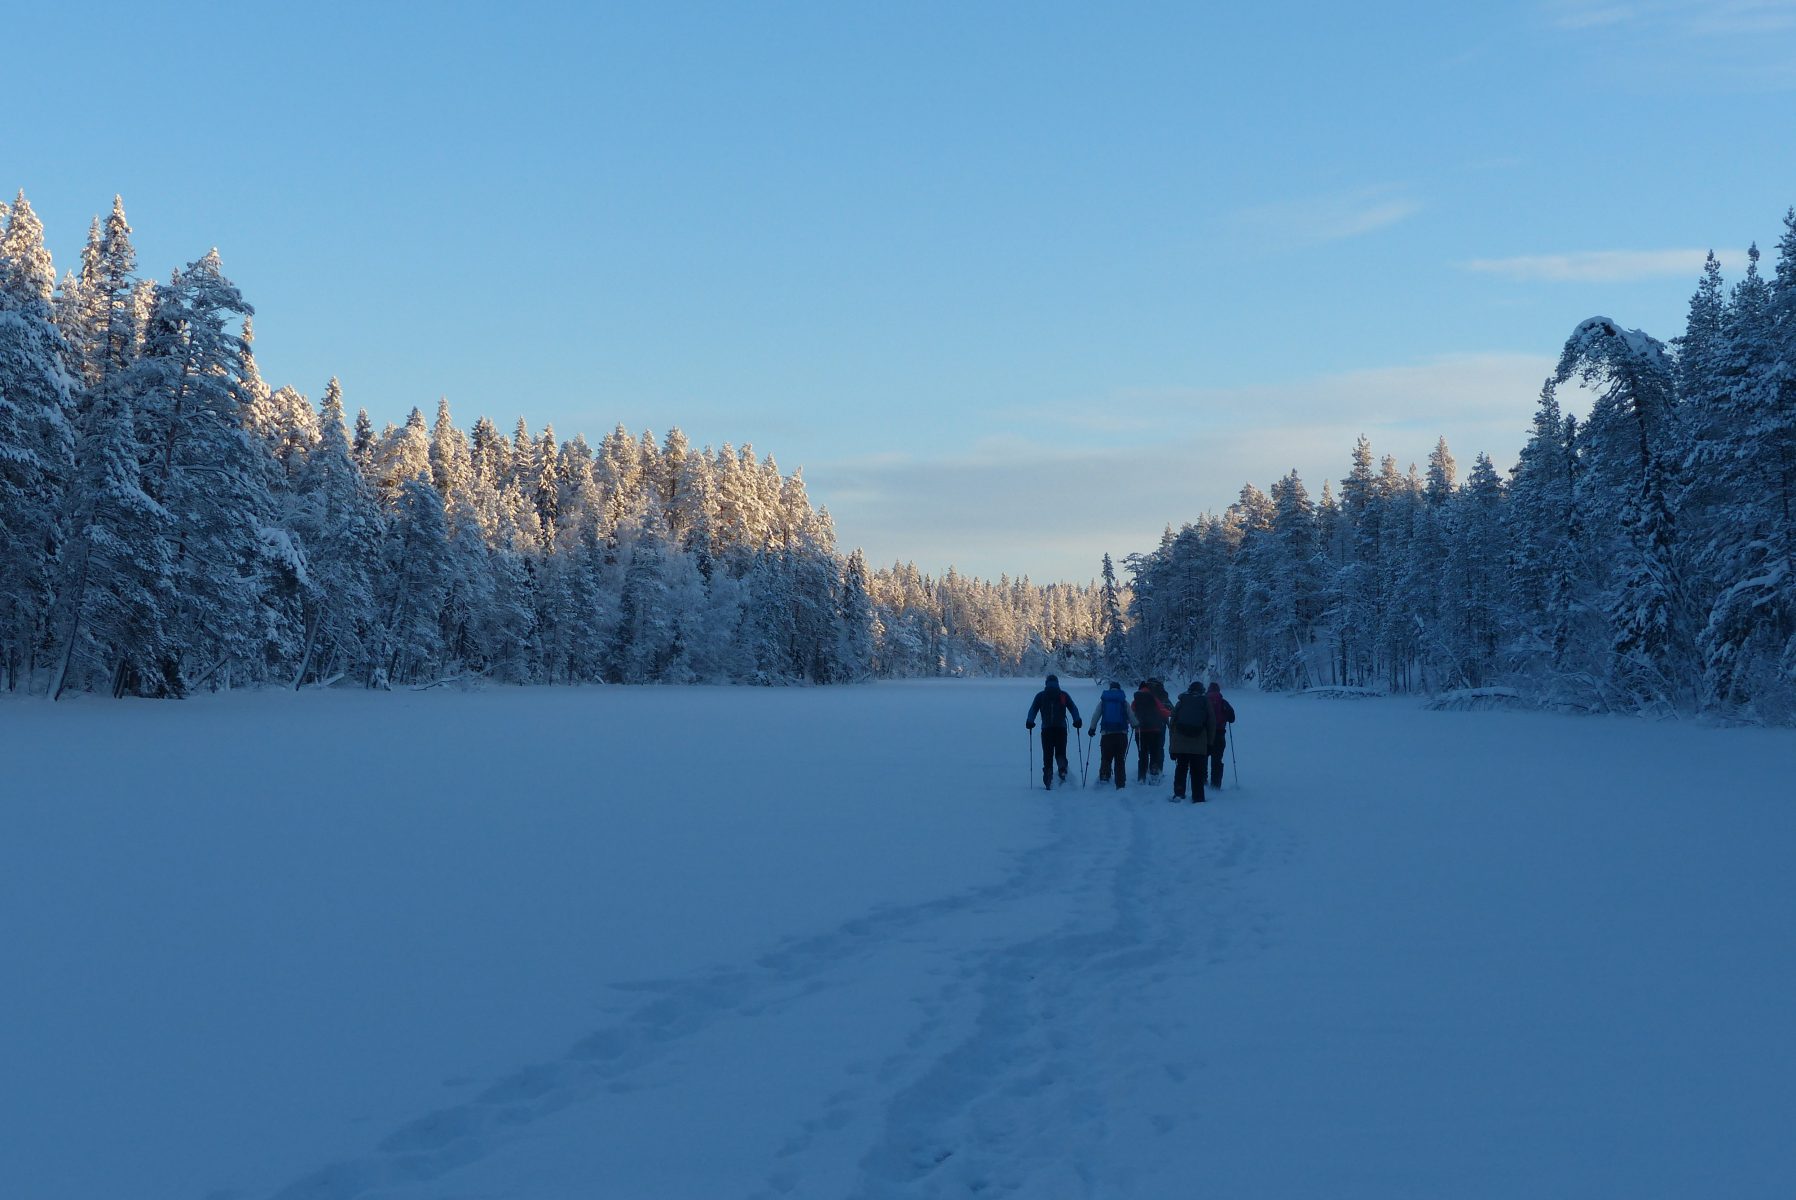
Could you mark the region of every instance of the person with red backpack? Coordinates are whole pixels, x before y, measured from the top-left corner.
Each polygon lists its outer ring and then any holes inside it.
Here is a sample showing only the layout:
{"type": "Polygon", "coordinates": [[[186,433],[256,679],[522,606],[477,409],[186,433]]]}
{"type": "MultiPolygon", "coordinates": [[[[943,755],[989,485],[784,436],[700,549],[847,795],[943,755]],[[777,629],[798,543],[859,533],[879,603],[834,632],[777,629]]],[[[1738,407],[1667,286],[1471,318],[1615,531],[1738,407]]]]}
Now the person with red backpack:
{"type": "Polygon", "coordinates": [[[1155,679],[1141,682],[1131,704],[1137,731],[1137,782],[1160,783],[1163,769],[1166,729],[1171,713],[1171,707],[1164,702],[1155,687],[1155,679]]]}
{"type": "Polygon", "coordinates": [[[1113,680],[1101,695],[1090,735],[1095,738],[1102,733],[1100,745],[1101,759],[1099,783],[1109,781],[1114,770],[1115,788],[1120,789],[1126,785],[1126,756],[1130,732],[1137,721],[1119,681],[1113,680]]]}
{"type": "Polygon", "coordinates": [[[1236,720],[1235,710],[1223,696],[1218,682],[1212,680],[1208,686],[1206,698],[1211,714],[1211,736],[1208,754],[1210,786],[1220,791],[1222,785],[1227,734],[1227,727],[1236,720]]]}
{"type": "Polygon", "coordinates": [[[1082,722],[1078,708],[1069,695],[1060,689],[1056,675],[1048,674],[1044,688],[1036,695],[1026,718],[1026,729],[1034,730],[1037,714],[1042,718],[1043,788],[1051,788],[1057,761],[1059,782],[1065,785],[1068,768],[1067,747],[1068,743],[1067,724],[1069,713],[1074,729],[1081,728],[1082,722]]]}

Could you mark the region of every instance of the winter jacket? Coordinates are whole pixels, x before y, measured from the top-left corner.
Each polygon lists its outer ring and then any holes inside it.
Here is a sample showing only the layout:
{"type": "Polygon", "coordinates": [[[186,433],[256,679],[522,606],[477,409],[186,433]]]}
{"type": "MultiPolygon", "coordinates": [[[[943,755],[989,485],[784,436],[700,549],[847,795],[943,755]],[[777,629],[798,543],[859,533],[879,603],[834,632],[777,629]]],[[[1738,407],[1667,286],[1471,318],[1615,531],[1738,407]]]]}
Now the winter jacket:
{"type": "Polygon", "coordinates": [[[1112,688],[1102,692],[1092,723],[1092,732],[1116,733],[1125,731],[1139,724],[1121,688],[1112,688]]]}
{"type": "Polygon", "coordinates": [[[1221,751],[1226,744],[1227,726],[1235,721],[1236,715],[1231,705],[1222,695],[1217,684],[1211,684],[1206,696],[1211,716],[1211,749],[1212,753],[1221,751]]]}
{"type": "Polygon", "coordinates": [[[1170,708],[1162,703],[1158,695],[1150,688],[1144,686],[1137,691],[1131,705],[1137,727],[1144,731],[1152,732],[1164,730],[1170,718],[1170,708]]]}
{"type": "Polygon", "coordinates": [[[1169,751],[1176,756],[1182,754],[1209,754],[1212,729],[1211,710],[1206,696],[1200,691],[1186,691],[1179,698],[1171,717],[1169,751]]]}
{"type": "Polygon", "coordinates": [[[1034,723],[1039,712],[1045,729],[1060,729],[1066,727],[1069,715],[1075,721],[1081,720],[1079,710],[1069,695],[1057,687],[1045,688],[1036,695],[1026,718],[1026,723],[1034,723]]]}

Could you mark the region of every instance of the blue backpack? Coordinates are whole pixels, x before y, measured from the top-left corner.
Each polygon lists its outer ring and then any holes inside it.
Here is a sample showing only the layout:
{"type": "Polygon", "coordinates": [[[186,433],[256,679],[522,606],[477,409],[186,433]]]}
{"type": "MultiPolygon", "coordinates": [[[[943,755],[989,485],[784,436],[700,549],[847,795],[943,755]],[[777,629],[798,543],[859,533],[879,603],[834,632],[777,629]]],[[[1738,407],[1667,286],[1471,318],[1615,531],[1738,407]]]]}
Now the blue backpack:
{"type": "Polygon", "coordinates": [[[1102,694],[1102,722],[1106,731],[1126,728],[1128,724],[1127,702],[1121,691],[1109,690],[1102,694]]]}

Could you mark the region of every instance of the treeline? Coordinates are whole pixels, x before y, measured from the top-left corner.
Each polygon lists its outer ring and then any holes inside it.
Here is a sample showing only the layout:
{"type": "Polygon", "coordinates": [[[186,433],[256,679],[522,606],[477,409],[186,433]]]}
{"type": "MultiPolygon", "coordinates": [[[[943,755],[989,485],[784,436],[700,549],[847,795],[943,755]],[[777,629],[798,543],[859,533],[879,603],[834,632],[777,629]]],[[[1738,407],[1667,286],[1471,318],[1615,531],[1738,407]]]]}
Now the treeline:
{"type": "Polygon", "coordinates": [[[1669,345],[1600,317],[1578,325],[1539,397],[1530,437],[1506,481],[1482,453],[1463,482],[1443,439],[1420,476],[1359,440],[1338,497],[1326,482],[1318,502],[1294,471],[1265,492],[1249,484],[1227,511],[1166,532],[1158,548],[1126,560],[1134,581],[1126,619],[1105,627],[1105,660],[1123,672],[1158,669],[1180,679],[1207,671],[1283,691],[1327,684],[1424,693],[1506,686],[1542,703],[1595,710],[1698,711],[1780,723],[1796,721],[1796,209],[1786,215],[1773,277],[1763,277],[1755,245],[1743,277],[1728,287],[1712,253],[1690,304],[1686,329],[1669,345]],[[1595,390],[1594,407],[1582,422],[1561,412],[1555,390],[1573,379],[1595,390]]]}
{"type": "Polygon", "coordinates": [[[788,475],[748,446],[694,449],[677,429],[660,439],[616,428],[595,446],[519,423],[508,438],[484,417],[465,433],[442,401],[431,423],[415,408],[405,424],[376,431],[363,409],[350,429],[335,379],[319,404],[261,379],[253,354],[252,310],[211,252],[159,283],[139,279],[122,203],[92,226],[79,269],[57,280],[40,223],[22,194],[0,216],[0,688],[60,695],[74,689],[166,698],[229,684],[393,686],[474,677],[513,682],[842,682],[871,676],[1010,671],[1097,648],[1091,590],[927,577],[904,565],[872,574],[858,551],[841,557],[827,511],[813,508],[798,471],[788,475]]]}

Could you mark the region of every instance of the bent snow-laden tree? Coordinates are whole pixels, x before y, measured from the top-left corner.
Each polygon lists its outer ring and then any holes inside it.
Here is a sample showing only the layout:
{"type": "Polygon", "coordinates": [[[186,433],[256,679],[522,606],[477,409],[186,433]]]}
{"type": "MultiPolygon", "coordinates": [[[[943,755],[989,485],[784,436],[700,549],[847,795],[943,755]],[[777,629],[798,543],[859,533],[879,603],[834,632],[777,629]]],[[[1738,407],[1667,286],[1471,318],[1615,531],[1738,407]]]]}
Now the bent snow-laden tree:
{"type": "Polygon", "coordinates": [[[1609,565],[1601,592],[1616,661],[1612,679],[1635,704],[1689,703],[1695,700],[1689,620],[1680,578],[1676,521],[1670,502],[1678,471],[1672,443],[1677,395],[1672,365],[1661,343],[1638,330],[1625,330],[1604,316],[1582,321],[1565,344],[1554,378],[1560,384],[1576,376],[1598,395],[1583,428],[1578,500],[1589,518],[1584,535],[1596,540],[1592,561],[1609,565]]]}

